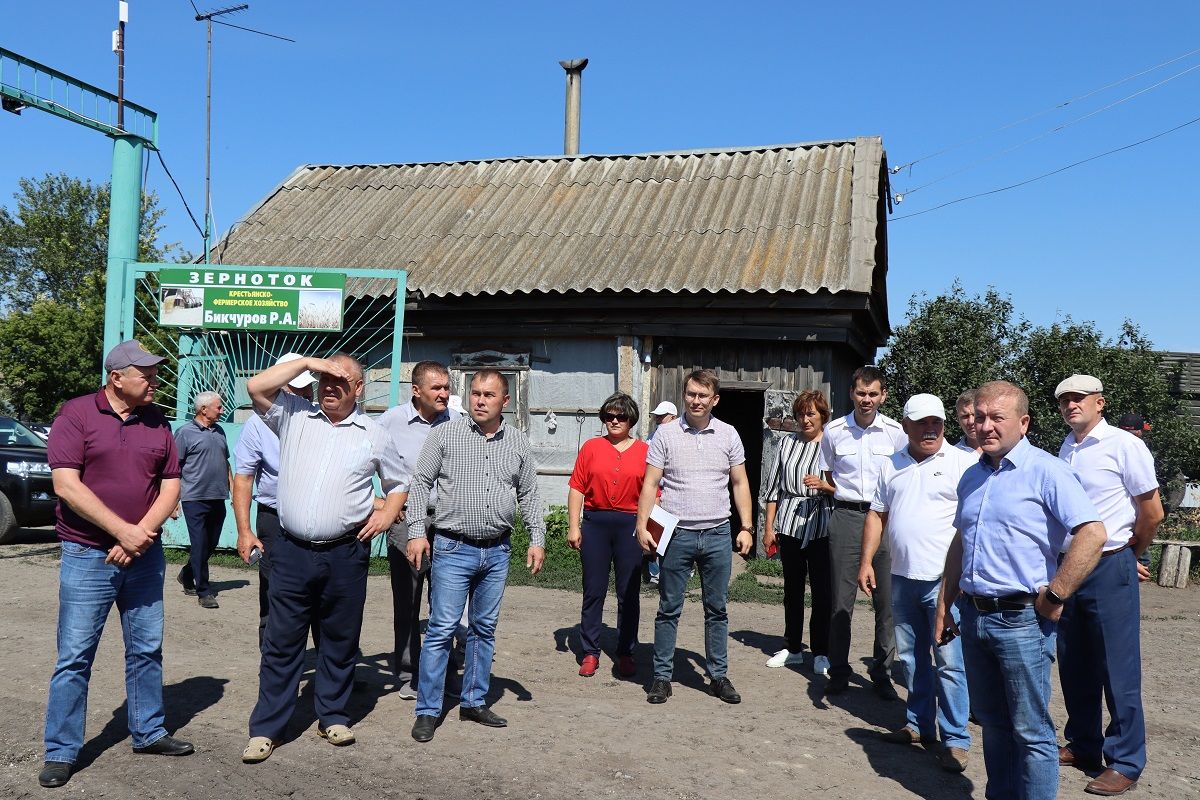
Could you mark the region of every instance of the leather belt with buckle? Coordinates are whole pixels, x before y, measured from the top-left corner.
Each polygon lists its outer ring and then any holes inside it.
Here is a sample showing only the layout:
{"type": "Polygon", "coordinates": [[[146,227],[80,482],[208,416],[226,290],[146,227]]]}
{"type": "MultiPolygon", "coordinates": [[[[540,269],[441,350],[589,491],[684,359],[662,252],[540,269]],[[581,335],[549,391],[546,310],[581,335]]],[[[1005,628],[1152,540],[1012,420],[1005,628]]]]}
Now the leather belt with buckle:
{"type": "Polygon", "coordinates": [[[970,595],[964,593],[964,598],[982,613],[993,613],[1008,610],[1023,610],[1032,606],[1036,600],[1036,595],[1021,593],[1012,594],[1000,597],[991,597],[970,595]]]}

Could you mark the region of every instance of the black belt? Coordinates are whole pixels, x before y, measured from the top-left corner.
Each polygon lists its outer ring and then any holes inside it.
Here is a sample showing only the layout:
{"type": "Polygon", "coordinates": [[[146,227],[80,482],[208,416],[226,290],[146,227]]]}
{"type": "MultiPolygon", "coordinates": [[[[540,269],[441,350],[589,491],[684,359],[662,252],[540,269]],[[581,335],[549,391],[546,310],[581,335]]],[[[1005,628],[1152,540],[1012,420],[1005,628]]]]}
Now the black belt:
{"type": "Polygon", "coordinates": [[[468,537],[455,532],[430,526],[430,530],[436,535],[439,535],[449,539],[480,548],[489,548],[500,544],[509,538],[510,533],[506,532],[497,536],[484,539],[468,537]]]}
{"type": "Polygon", "coordinates": [[[278,516],[278,513],[277,509],[266,505],[262,503],[257,503],[258,513],[262,514],[266,513],[271,515],[278,516]]]}
{"type": "Polygon", "coordinates": [[[964,593],[963,597],[979,611],[985,613],[993,613],[1006,610],[1023,610],[1034,605],[1037,595],[1019,593],[998,597],[975,596],[964,593]]]}
{"type": "Polygon", "coordinates": [[[351,531],[332,539],[313,541],[299,538],[285,530],[281,529],[283,536],[293,543],[305,549],[317,551],[323,551],[357,541],[357,529],[351,531]]]}
{"type": "Polygon", "coordinates": [[[862,512],[870,511],[870,502],[863,501],[863,502],[836,500],[835,498],[834,503],[835,508],[847,509],[862,512]]]}
{"type": "Polygon", "coordinates": [[[1132,546],[1128,543],[1127,543],[1121,547],[1111,550],[1102,552],[1101,558],[1105,558],[1116,554],[1124,551],[1130,548],[1132,546]]]}

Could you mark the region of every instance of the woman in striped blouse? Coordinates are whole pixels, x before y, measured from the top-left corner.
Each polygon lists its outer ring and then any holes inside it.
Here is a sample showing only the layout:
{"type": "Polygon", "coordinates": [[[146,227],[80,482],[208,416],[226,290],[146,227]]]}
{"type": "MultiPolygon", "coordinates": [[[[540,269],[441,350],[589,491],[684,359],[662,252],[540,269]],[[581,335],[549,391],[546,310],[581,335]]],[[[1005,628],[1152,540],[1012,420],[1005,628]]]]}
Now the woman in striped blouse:
{"type": "Polygon", "coordinates": [[[828,675],[828,640],[832,606],[832,597],[827,526],[834,487],[822,479],[819,467],[819,450],[824,426],[832,416],[826,399],[819,391],[804,391],[794,400],[792,412],[797,424],[797,431],[783,440],[768,482],[764,545],[769,550],[777,544],[784,575],[785,648],[766,661],[769,668],[803,663],[803,620],[806,575],[811,585],[810,648],[815,657],[814,672],[828,675]]]}

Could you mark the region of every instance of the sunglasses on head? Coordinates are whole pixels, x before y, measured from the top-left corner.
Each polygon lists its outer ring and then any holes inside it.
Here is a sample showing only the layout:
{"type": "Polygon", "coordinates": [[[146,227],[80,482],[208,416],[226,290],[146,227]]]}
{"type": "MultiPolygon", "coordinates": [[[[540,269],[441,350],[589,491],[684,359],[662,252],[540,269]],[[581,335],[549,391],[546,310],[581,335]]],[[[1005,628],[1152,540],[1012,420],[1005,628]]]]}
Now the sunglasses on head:
{"type": "Polygon", "coordinates": [[[606,413],[600,413],[600,420],[606,423],[611,422],[627,422],[630,418],[627,416],[622,414],[606,413]]]}

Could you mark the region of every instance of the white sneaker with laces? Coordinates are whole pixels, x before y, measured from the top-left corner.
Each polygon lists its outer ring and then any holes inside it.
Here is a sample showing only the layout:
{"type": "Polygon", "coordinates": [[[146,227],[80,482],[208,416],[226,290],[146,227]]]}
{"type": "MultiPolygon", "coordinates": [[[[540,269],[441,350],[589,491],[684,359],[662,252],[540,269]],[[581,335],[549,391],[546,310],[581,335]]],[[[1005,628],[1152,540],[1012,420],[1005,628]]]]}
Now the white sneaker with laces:
{"type": "Polygon", "coordinates": [[[766,666],[770,668],[780,668],[786,665],[804,664],[804,656],[803,652],[797,652],[793,653],[786,649],[783,649],[776,653],[766,662],[766,666]]]}
{"type": "Polygon", "coordinates": [[[819,655],[814,658],[814,673],[818,675],[826,676],[829,674],[830,664],[829,659],[825,656],[819,655]]]}

